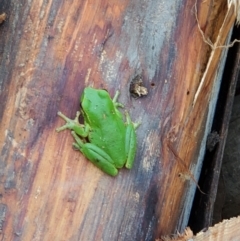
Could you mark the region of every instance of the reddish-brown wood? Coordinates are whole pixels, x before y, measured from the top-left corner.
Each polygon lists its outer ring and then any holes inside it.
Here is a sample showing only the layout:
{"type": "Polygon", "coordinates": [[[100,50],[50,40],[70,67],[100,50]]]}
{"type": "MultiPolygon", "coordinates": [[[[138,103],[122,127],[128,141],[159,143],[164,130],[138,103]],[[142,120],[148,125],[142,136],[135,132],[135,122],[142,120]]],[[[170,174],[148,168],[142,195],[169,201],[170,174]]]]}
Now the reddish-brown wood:
{"type": "MultiPolygon", "coordinates": [[[[0,27],[1,64],[0,69],[0,111],[1,123],[0,127],[1,167],[1,214],[2,240],[152,240],[162,234],[167,234],[185,227],[196,186],[179,178],[179,173],[189,173],[189,165],[197,180],[201,165],[199,157],[200,146],[205,141],[208,110],[210,95],[216,82],[213,77],[200,96],[200,100],[193,105],[195,95],[210,55],[210,47],[203,41],[193,11],[195,2],[191,0],[179,1],[146,1],[138,2],[129,0],[119,1],[78,1],[25,1],[22,5],[14,0],[4,4],[1,12],[6,12],[8,18],[0,27]],[[137,131],[138,145],[134,168],[130,170],[122,169],[116,178],[109,177],[96,168],[78,152],[72,149],[72,137],[68,131],[57,134],[55,129],[64,123],[56,114],[60,110],[68,116],[73,118],[79,107],[79,96],[86,85],[107,89],[112,96],[118,88],[121,92],[120,100],[130,112],[133,121],[142,123],[137,131]],[[138,74],[142,75],[143,83],[148,89],[148,95],[137,99],[132,98],[129,92],[130,81],[138,74]],[[178,161],[168,147],[169,141],[185,164],[178,161]]],[[[198,2],[199,22],[205,34],[214,41],[226,11],[226,2],[222,0],[211,6],[212,1],[198,2]]]]}

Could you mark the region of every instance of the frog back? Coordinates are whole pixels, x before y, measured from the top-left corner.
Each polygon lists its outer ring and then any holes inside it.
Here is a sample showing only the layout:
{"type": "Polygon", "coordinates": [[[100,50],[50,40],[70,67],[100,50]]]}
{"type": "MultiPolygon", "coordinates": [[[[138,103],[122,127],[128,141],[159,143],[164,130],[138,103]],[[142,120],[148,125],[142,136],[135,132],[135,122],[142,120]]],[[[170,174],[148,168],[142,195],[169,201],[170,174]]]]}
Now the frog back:
{"type": "Polygon", "coordinates": [[[82,98],[82,106],[85,124],[88,124],[90,127],[90,132],[88,138],[90,143],[92,143],[96,145],[100,148],[107,152],[114,162],[117,168],[121,168],[126,161],[127,155],[126,156],[125,146],[126,126],[124,122],[122,113],[118,110],[111,98],[108,92],[104,90],[98,90],[90,88],[85,88],[82,98]]]}

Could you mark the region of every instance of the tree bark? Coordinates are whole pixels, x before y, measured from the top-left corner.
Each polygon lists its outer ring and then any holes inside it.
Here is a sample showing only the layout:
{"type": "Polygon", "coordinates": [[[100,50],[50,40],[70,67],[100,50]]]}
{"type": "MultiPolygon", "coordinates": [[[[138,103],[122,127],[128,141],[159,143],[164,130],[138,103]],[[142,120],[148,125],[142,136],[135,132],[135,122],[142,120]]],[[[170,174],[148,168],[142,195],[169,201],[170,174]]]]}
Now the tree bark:
{"type": "MultiPolygon", "coordinates": [[[[177,1],[143,1],[137,2],[132,0],[116,1],[81,1],[77,0],[67,1],[52,0],[46,1],[2,1],[2,12],[6,12],[8,18],[0,25],[0,104],[1,187],[1,217],[0,221],[2,240],[153,240],[161,235],[183,230],[186,226],[196,185],[192,179],[198,179],[207,136],[215,103],[221,74],[218,70],[220,55],[211,77],[203,86],[195,103],[196,93],[211,54],[211,48],[203,40],[194,12],[195,0],[177,1]],[[120,90],[120,102],[124,104],[134,122],[141,122],[141,126],[137,129],[137,153],[132,170],[121,169],[115,178],[106,175],[89,162],[81,153],[72,149],[73,139],[69,131],[56,133],[55,129],[64,123],[56,114],[59,110],[73,119],[80,107],[79,98],[85,86],[107,89],[112,97],[116,90],[120,90]],[[129,91],[131,81],[137,76],[141,76],[144,85],[148,90],[148,95],[137,98],[133,98],[129,91]]],[[[199,25],[206,36],[215,42],[227,10],[227,1],[206,1],[197,3],[199,25]]]]}

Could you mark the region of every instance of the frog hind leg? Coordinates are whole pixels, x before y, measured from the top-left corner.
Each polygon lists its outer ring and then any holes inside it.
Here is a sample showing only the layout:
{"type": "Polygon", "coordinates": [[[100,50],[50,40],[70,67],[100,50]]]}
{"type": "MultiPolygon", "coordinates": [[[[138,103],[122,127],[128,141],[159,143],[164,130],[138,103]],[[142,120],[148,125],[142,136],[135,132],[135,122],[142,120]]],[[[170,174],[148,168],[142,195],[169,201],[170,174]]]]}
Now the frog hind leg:
{"type": "Polygon", "coordinates": [[[136,152],[136,147],[137,143],[135,129],[134,130],[134,126],[132,123],[127,126],[126,135],[125,145],[125,149],[127,156],[127,158],[125,166],[126,168],[131,169],[133,165],[136,152]]]}
{"type": "Polygon", "coordinates": [[[136,152],[137,142],[136,134],[135,129],[141,124],[139,123],[133,123],[130,118],[129,114],[126,111],[126,119],[127,125],[126,130],[125,145],[125,149],[127,157],[126,163],[125,166],[126,168],[131,169],[133,165],[136,152]]]}
{"type": "Polygon", "coordinates": [[[100,148],[93,144],[89,143],[83,143],[81,139],[77,136],[75,132],[72,131],[72,134],[74,138],[76,141],[73,145],[75,148],[82,152],[85,157],[89,160],[96,166],[104,172],[112,176],[116,176],[118,173],[118,171],[113,162],[110,156],[104,151],[100,148]]]}

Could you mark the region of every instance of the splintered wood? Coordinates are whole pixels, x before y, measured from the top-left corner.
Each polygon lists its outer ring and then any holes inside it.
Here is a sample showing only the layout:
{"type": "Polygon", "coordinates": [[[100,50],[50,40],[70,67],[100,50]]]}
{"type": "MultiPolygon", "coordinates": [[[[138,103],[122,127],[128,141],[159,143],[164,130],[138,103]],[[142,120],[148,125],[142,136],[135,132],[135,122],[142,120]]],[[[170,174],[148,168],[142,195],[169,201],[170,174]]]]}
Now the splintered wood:
{"type": "Polygon", "coordinates": [[[193,233],[190,228],[186,228],[186,229],[182,234],[178,234],[175,236],[171,237],[167,236],[157,240],[155,241],[208,241],[225,241],[229,240],[236,241],[240,239],[240,228],[239,230],[240,224],[240,217],[239,215],[236,219],[236,217],[229,219],[231,220],[226,220],[211,227],[205,231],[200,231],[197,235],[193,235],[193,233]]]}
{"type": "Polygon", "coordinates": [[[232,43],[228,45],[224,45],[229,34],[234,24],[235,21],[238,26],[240,22],[240,1],[238,0],[228,0],[228,8],[222,25],[220,29],[219,28],[219,33],[215,42],[216,43],[212,43],[208,38],[206,38],[202,30],[201,29],[197,16],[197,8],[195,3],[195,14],[198,25],[198,28],[202,36],[204,42],[210,46],[212,50],[208,63],[200,83],[194,98],[193,104],[194,106],[198,99],[202,100],[201,99],[200,95],[203,96],[206,94],[204,91],[209,84],[210,82],[214,80],[213,76],[215,75],[218,64],[221,57],[222,51],[223,48],[227,48],[232,47],[235,43],[240,41],[240,40],[235,39],[232,43]]]}

